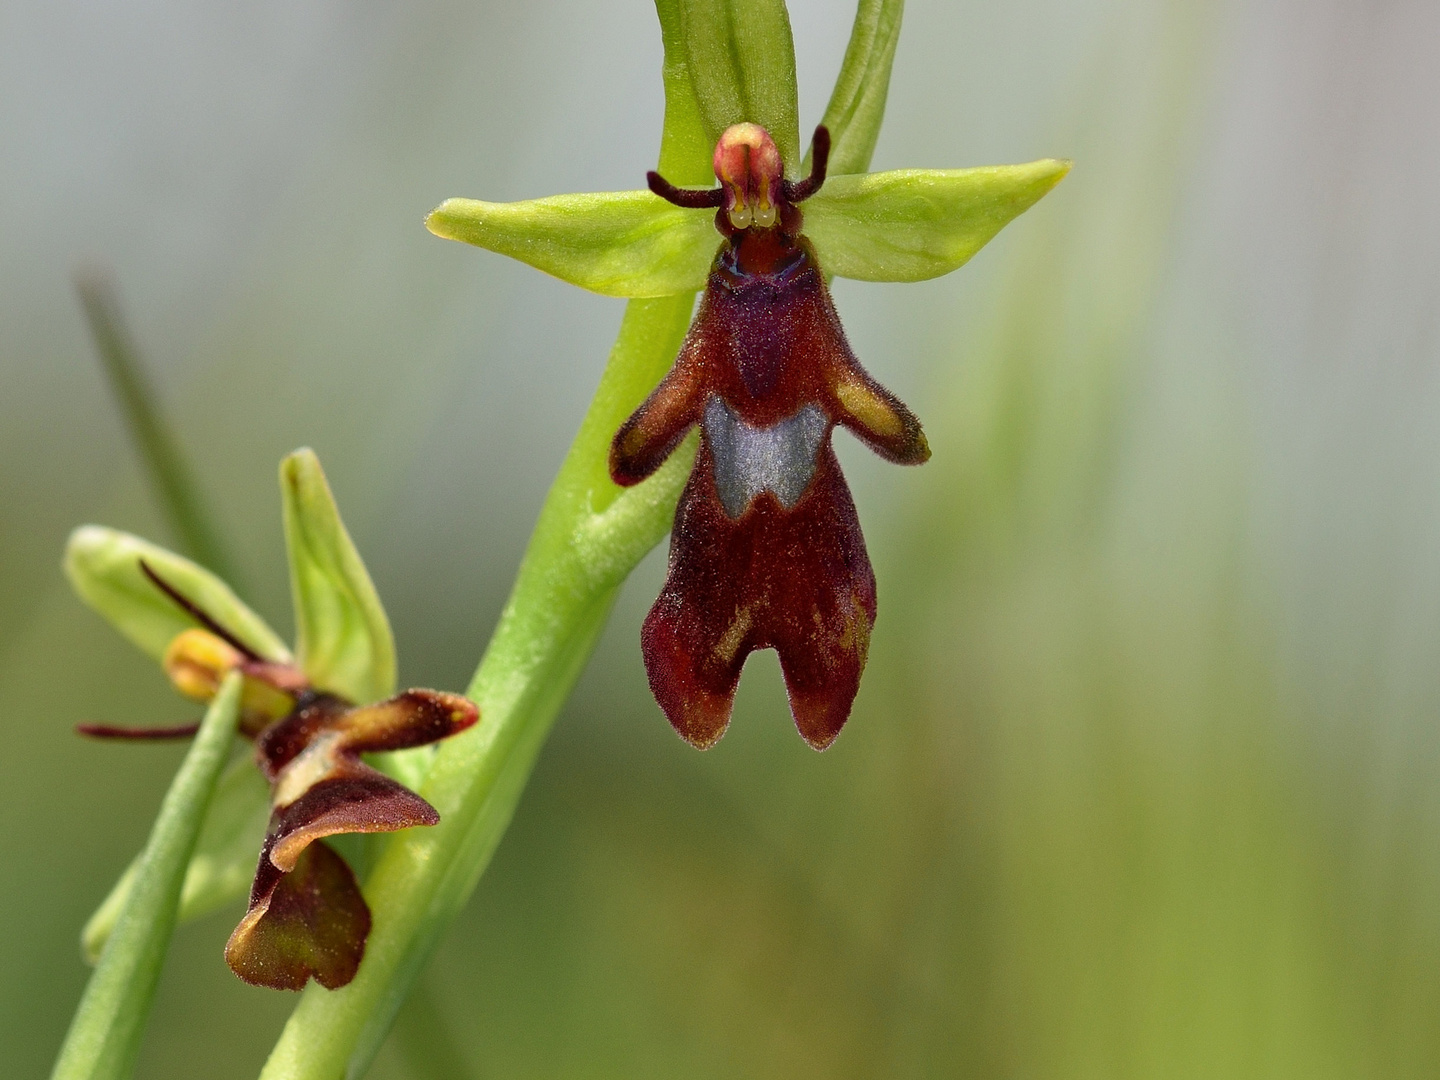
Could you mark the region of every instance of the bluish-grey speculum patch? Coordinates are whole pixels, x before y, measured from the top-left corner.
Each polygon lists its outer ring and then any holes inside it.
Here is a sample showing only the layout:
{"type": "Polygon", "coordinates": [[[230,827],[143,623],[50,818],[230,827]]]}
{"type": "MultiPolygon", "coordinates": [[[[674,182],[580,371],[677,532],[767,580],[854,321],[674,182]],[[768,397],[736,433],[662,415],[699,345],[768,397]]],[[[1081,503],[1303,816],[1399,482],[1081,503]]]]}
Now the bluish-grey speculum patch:
{"type": "Polygon", "coordinates": [[[714,462],[714,478],[717,494],[728,517],[737,520],[761,493],[771,491],[786,510],[793,508],[808,487],[815,472],[817,452],[825,436],[830,421],[816,405],[808,404],[791,416],[770,427],[755,427],[738,417],[717,394],[707,401],[704,420],[705,437],[714,462]]]}

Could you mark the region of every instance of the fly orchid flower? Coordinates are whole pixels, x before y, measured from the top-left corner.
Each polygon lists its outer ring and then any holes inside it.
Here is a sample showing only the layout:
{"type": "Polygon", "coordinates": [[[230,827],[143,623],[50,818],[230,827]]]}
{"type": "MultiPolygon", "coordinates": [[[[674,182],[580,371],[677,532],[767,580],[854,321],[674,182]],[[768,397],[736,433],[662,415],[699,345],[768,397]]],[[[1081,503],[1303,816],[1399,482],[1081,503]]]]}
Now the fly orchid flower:
{"type": "Polygon", "coordinates": [[[679,207],[716,207],[715,224],[723,238],[698,310],[672,371],[615,435],[610,454],[610,475],[625,487],[643,481],[671,454],[689,429],[700,426],[701,448],[677,508],[667,580],[643,627],[642,647],[652,690],[676,731],[698,748],[711,746],[725,731],[741,669],[749,653],[764,646],[777,649],[795,723],[809,745],[822,750],[840,733],[859,685],[876,610],[875,582],[854,505],[830,443],[833,428],[842,423],[889,461],[915,465],[928,459],[930,450],[916,417],[863,370],[850,350],[811,245],[803,238],[801,202],[823,190],[830,142],[826,127],[816,129],[811,175],[796,184],[784,179],[779,152],[767,131],[752,123],[727,128],[716,147],[713,166],[721,187],[698,191],[676,189],[655,172],[648,174],[651,190],[679,207]]]}
{"type": "MultiPolygon", "coordinates": [[[[370,927],[370,912],[349,865],[323,838],[344,834],[385,832],[438,823],[438,813],[407,785],[362,760],[362,753],[405,751],[431,744],[472,726],[479,717],[475,705],[460,695],[416,688],[394,696],[394,651],[389,626],[368,575],[340,519],[318,461],[310,451],[297,451],[282,464],[281,477],[299,639],[298,658],[223,582],[186,559],[127,534],[88,525],[76,531],[67,549],[65,568],[79,594],[122,632],[157,658],[176,689],[192,699],[210,702],[232,671],[242,676],[239,731],[254,742],[253,758],[269,788],[223,781],[187,876],[180,915],[196,915],[235,895],[237,860],[259,858],[251,884],[248,909],[225,948],[227,962],[239,977],[252,984],[299,990],[312,977],[328,989],[346,985],[359,967],[370,927]],[[253,821],[258,800],[269,813],[263,840],[246,828],[211,827],[210,818],[253,821]]],[[[152,739],[193,735],[195,725],[135,729],[83,724],[80,732],[96,737],[152,739]]],[[[95,954],[128,885],[124,877],[86,931],[87,951],[95,954]]],[[[414,783],[416,770],[392,763],[392,769],[414,783]]]]}
{"type": "MultiPolygon", "coordinates": [[[[827,274],[874,281],[917,281],[953,271],[1064,177],[1070,163],[1051,159],[1016,166],[865,173],[874,131],[816,129],[809,175],[800,180],[792,53],[771,57],[773,100],[751,105],[775,116],[745,115],[744,95],[708,90],[692,54],[689,88],[714,147],[711,165],[719,187],[688,190],[651,171],[648,191],[570,195],[505,204],[450,198],[427,218],[430,231],[513,257],[594,292],[637,299],[704,291],[673,368],[616,433],[609,454],[609,477],[622,488],[642,483],[699,428],[699,452],[675,513],[667,580],[642,629],[642,649],[653,695],[678,733],[699,749],[714,745],[728,724],[740,672],[750,651],[777,649],[797,729],[816,750],[830,746],[847,720],[863,669],[876,612],[876,586],[853,503],[829,441],[836,425],[844,426],[888,461],[918,465],[930,452],[915,415],[866,373],[850,350],[827,287],[827,274]]],[[[703,38],[703,11],[687,7],[682,29],[703,38]]],[[[788,46],[788,29],[777,18],[773,35],[778,50],[788,46]]]]}

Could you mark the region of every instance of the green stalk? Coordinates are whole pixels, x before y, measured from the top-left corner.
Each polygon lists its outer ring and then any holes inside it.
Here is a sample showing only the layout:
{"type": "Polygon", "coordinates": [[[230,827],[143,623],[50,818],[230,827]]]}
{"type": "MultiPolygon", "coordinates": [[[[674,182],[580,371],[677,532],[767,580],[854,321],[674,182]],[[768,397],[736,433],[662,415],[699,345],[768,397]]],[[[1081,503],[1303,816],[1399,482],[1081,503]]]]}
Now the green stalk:
{"type": "Polygon", "coordinates": [[[175,922],[186,869],[219,774],[225,763],[236,732],[241,678],[234,672],[228,676],[208,710],[199,731],[166,796],[141,857],[129,897],[89,981],[54,1068],[51,1080],[123,1080],[131,1074],[175,922]]]}
{"type": "Polygon", "coordinates": [[[106,271],[90,270],[76,275],[76,287],[105,371],[160,506],[186,553],[223,579],[238,585],[235,569],[204,506],[197,484],[178,442],[159,409],[155,390],[147,377],[138,350],[124,322],[114,282],[106,271]]]}

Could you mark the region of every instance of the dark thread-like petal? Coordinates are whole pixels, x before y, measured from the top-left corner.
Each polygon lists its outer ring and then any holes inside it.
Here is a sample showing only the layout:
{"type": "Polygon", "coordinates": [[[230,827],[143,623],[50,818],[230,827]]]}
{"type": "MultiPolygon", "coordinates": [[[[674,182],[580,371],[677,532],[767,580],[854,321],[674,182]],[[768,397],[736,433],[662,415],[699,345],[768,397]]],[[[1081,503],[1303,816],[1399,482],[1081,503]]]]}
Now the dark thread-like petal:
{"type": "Polygon", "coordinates": [[[125,727],[109,725],[81,723],[75,726],[76,733],[90,738],[120,741],[153,741],[172,740],[193,737],[199,729],[199,723],[193,723],[182,725],[147,727],[125,727]]]}
{"type": "Polygon", "coordinates": [[[138,563],[142,573],[167,597],[202,626],[233,647],[251,661],[263,662],[263,658],[235,634],[222,625],[153,569],[143,557],[138,563]]]}

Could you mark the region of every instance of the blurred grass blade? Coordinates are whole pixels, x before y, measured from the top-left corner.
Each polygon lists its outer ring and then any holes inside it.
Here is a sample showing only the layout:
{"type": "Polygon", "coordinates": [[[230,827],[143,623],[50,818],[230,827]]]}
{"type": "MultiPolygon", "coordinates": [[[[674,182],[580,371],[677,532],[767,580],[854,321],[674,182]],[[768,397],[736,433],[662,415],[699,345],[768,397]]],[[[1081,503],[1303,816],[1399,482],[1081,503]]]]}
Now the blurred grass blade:
{"type": "Polygon", "coordinates": [[[769,130],[792,176],[798,176],[801,153],[793,41],[788,14],[783,0],[678,0],[677,7],[687,70],[711,151],[726,127],[744,121],[760,124],[769,130]]]}
{"type": "Polygon", "coordinates": [[[280,484],[296,626],[296,651],[299,665],[314,684],[361,704],[379,700],[393,693],[396,677],[396,659],[392,631],[370,576],[343,523],[316,454],[306,447],[287,456],[280,466],[280,484]]]}
{"type": "MultiPolygon", "coordinates": [[[[270,813],[268,785],[248,751],[236,755],[217,783],[185,875],[177,917],[179,924],[198,918],[245,896],[252,882],[257,855],[262,843],[270,813]]],[[[82,950],[88,962],[96,964],[131,894],[144,852],[137,856],[84,927],[81,937],[82,950]]]]}
{"type": "Polygon", "coordinates": [[[1027,164],[954,170],[906,170],[830,177],[819,194],[805,204],[805,231],[816,247],[820,265],[832,275],[870,281],[913,282],[947,274],[965,263],[1005,225],[1049,192],[1070,170],[1070,162],[1047,159],[1027,164]]]}
{"type": "Polygon", "coordinates": [[[175,922],[186,867],[200,831],[201,822],[237,730],[241,677],[233,672],[227,676],[163,802],[141,860],[130,895],[84,993],[52,1073],[52,1080],[125,1080],[131,1073],[175,922]]]}
{"type": "Polygon", "coordinates": [[[176,438],[160,412],[157,395],[145,371],[139,353],[123,319],[114,279],[106,270],[90,268],[75,274],[75,285],[105,371],[160,506],[184,549],[195,559],[234,583],[236,568],[219,537],[219,532],[206,510],[192,472],[176,438]]]}
{"type": "Polygon", "coordinates": [[[632,298],[657,297],[702,289],[718,242],[712,214],[675,207],[646,190],[562,195],[510,203],[494,203],[458,198],[448,199],[428,216],[425,227],[438,236],[468,243],[514,258],[568,282],[604,295],[632,298]]]}
{"type": "Polygon", "coordinates": [[[84,525],[69,535],[62,568],[78,595],[129,640],[159,662],[175,635],[198,624],[148,579],[140,568],[142,560],[178,591],[264,659],[282,663],[289,662],[290,652],[279,636],[216,575],[192,561],[131,534],[102,526],[84,525]]]}
{"type": "Polygon", "coordinates": [[[397,1017],[395,1025],[395,1043],[412,1080],[473,1080],[475,1075],[469,1066],[461,1046],[449,1024],[444,1019],[440,1000],[430,987],[427,980],[422,978],[418,982],[397,1017]]]}
{"type": "MultiPolygon", "coordinates": [[[[842,66],[822,121],[829,129],[833,140],[828,169],[832,175],[864,172],[869,168],[883,119],[894,56],[902,22],[903,0],[860,0],[842,66]]],[[[807,150],[802,173],[809,173],[810,156],[807,150]]]]}

